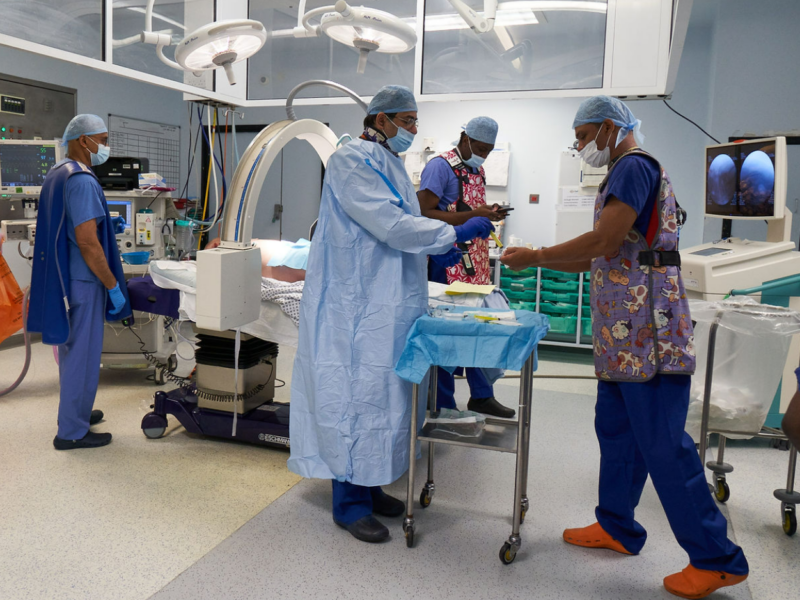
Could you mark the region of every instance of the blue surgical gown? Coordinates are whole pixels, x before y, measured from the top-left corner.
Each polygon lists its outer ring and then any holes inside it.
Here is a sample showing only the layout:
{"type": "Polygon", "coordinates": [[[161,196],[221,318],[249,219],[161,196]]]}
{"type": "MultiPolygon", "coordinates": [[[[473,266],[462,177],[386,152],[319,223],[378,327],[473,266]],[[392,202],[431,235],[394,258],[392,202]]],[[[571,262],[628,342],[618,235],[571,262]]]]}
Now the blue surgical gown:
{"type": "Polygon", "coordinates": [[[428,309],[426,255],[446,253],[457,239],[452,225],[422,217],[415,191],[401,160],[375,142],[355,140],[338,150],[329,160],[324,181],[319,220],[310,253],[301,308],[298,347],[292,381],[290,433],[291,455],[287,466],[302,477],[343,480],[362,486],[386,485],[398,479],[408,468],[411,404],[411,384],[399,378],[393,370],[401,354],[411,326],[428,309]]]}

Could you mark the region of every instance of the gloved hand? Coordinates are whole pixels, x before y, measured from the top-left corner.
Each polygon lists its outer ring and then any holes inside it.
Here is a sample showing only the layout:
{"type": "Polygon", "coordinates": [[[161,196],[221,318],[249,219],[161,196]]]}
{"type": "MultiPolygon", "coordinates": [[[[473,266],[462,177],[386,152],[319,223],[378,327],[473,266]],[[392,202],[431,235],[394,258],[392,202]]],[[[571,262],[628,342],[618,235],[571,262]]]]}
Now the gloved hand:
{"type": "Polygon", "coordinates": [[[436,255],[431,255],[430,258],[432,260],[438,265],[443,268],[448,268],[454,266],[460,262],[462,258],[462,252],[454,246],[447,253],[436,255]]]}
{"type": "Polygon", "coordinates": [[[473,217],[462,225],[454,227],[457,238],[457,243],[463,243],[471,241],[477,238],[486,239],[489,237],[491,232],[495,229],[490,220],[485,217],[473,217]]]}
{"type": "Polygon", "coordinates": [[[125,229],[125,221],[124,217],[118,216],[113,218],[112,216],[111,221],[114,227],[115,233],[118,234],[124,233],[125,229]]]}
{"type": "Polygon", "coordinates": [[[110,312],[111,314],[116,315],[121,312],[125,305],[125,298],[120,288],[120,287],[118,282],[115,287],[107,292],[111,301],[114,307],[110,312]]]}

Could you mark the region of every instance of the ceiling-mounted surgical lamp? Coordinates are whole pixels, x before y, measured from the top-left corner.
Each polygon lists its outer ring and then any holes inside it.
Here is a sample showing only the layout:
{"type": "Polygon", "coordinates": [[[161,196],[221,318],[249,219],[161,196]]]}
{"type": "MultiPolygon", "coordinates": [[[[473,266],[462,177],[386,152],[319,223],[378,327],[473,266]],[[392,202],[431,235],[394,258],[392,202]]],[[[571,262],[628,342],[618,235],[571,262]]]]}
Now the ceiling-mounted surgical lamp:
{"type": "Polygon", "coordinates": [[[495,23],[497,11],[498,0],[484,0],[484,11],[482,16],[475,11],[462,0],[447,0],[467,24],[476,33],[486,33],[493,30],[495,23]]]}
{"type": "Polygon", "coordinates": [[[359,50],[358,73],[364,73],[369,52],[390,53],[403,53],[413,49],[417,41],[416,31],[412,26],[388,12],[366,7],[352,7],[344,0],[338,0],[335,5],[317,8],[305,13],[306,0],[301,0],[298,12],[298,25],[293,31],[294,37],[300,38],[309,37],[316,37],[323,33],[334,40],[359,50]],[[310,20],[317,17],[321,18],[318,25],[311,25],[310,20]]]}
{"type": "Polygon", "coordinates": [[[154,0],[148,0],[145,16],[147,26],[141,35],[141,42],[156,45],[157,56],[165,64],[175,69],[193,72],[197,74],[202,71],[223,68],[230,84],[235,86],[236,82],[232,65],[250,57],[263,47],[267,36],[266,28],[258,21],[247,19],[233,19],[210,23],[188,34],[177,46],[175,52],[175,61],[168,59],[163,52],[163,48],[171,44],[171,36],[152,31],[152,23],[154,0]]]}

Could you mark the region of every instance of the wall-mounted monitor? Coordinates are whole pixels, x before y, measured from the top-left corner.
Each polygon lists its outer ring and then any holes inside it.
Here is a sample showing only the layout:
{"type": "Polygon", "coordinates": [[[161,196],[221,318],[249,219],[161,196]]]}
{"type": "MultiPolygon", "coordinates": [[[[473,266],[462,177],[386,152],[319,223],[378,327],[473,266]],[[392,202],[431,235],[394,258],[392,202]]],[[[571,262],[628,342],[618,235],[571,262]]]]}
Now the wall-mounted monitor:
{"type": "Polygon", "coordinates": [[[787,192],[787,158],[785,137],[774,137],[706,147],[705,166],[706,175],[705,192],[705,216],[732,219],[780,219],[784,217],[787,192]]]}
{"type": "Polygon", "coordinates": [[[41,187],[48,172],[63,157],[63,150],[57,141],[47,140],[0,140],[0,195],[9,196],[32,196],[41,194],[41,187]]]}

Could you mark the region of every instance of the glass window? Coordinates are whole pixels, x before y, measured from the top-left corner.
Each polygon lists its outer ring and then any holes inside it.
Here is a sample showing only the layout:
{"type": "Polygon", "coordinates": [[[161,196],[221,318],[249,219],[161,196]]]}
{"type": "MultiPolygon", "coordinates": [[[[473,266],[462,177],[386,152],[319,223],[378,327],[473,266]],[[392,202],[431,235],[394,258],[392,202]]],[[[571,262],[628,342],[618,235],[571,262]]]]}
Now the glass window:
{"type": "MultiPolygon", "coordinates": [[[[566,0],[544,2],[536,0],[500,1],[494,30],[479,35],[467,27],[448,0],[427,0],[425,6],[425,27],[423,51],[423,94],[601,88],[603,80],[607,0],[566,0]]],[[[469,7],[482,12],[481,0],[467,0],[469,7]]]]}
{"type": "MultiPolygon", "coordinates": [[[[335,41],[323,33],[317,38],[294,38],[291,30],[297,26],[298,0],[249,0],[250,17],[262,22],[270,33],[264,48],[249,60],[248,95],[250,100],[284,99],[297,84],[313,79],[329,79],[341,84],[364,96],[372,95],[385,84],[398,84],[413,87],[414,78],[414,50],[399,54],[370,52],[364,75],[357,73],[359,55],[356,49],[335,41]]],[[[417,0],[371,0],[366,6],[388,12],[407,21],[414,27],[417,0]]],[[[338,92],[319,86],[310,88],[301,95],[318,97],[339,96],[338,92]]],[[[308,0],[306,11],[333,4],[334,0],[308,0]]],[[[320,18],[314,18],[311,23],[318,24],[320,18]]]]}
{"type": "MultiPolygon", "coordinates": [[[[171,80],[185,83],[212,90],[212,74],[207,72],[198,77],[191,73],[173,68],[165,64],[158,58],[155,45],[143,44],[138,37],[145,28],[145,9],[148,0],[114,0],[113,5],[113,64],[171,80]]],[[[164,55],[173,61],[175,45],[181,42],[187,34],[214,20],[214,0],[156,0],[153,11],[153,31],[166,34],[171,36],[173,45],[164,48],[164,55]]]]}
{"type": "Polygon", "coordinates": [[[102,15],[103,0],[30,0],[26,1],[0,0],[0,33],[87,57],[102,60],[103,56],[102,15]]]}

